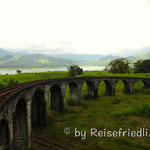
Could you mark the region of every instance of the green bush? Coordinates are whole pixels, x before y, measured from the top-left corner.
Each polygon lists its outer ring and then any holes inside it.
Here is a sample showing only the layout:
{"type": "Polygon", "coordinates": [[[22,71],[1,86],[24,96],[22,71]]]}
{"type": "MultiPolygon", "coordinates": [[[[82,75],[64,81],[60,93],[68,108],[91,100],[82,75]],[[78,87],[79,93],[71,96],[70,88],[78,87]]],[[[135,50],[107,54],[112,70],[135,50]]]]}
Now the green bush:
{"type": "Polygon", "coordinates": [[[143,116],[150,117],[150,104],[143,104],[140,106],[136,104],[134,106],[133,104],[130,108],[126,109],[116,112],[112,115],[114,115],[114,117],[119,118],[131,116],[143,116]]]}
{"type": "Polygon", "coordinates": [[[0,84],[0,88],[3,88],[4,86],[1,82],[0,84]]]}
{"type": "Polygon", "coordinates": [[[74,76],[83,74],[83,69],[81,68],[77,65],[75,65],[67,67],[67,69],[69,73],[70,76],[74,76]]]}
{"type": "Polygon", "coordinates": [[[17,70],[15,71],[19,74],[23,72],[21,70],[17,70]]]}
{"type": "Polygon", "coordinates": [[[19,83],[18,81],[11,77],[8,78],[4,79],[3,78],[3,82],[4,82],[9,86],[15,85],[19,83]]]}

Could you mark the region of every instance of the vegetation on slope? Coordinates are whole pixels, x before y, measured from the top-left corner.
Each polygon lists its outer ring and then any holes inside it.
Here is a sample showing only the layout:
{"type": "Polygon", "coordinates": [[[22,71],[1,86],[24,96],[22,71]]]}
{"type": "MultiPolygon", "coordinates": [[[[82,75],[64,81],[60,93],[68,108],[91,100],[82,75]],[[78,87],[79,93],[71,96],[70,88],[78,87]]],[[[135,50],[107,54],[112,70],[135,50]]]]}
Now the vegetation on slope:
{"type": "Polygon", "coordinates": [[[35,54],[31,55],[21,56],[17,57],[17,59],[11,59],[6,61],[2,61],[0,64],[0,67],[3,68],[42,68],[47,67],[51,68],[58,67],[66,67],[70,65],[74,64],[74,62],[70,60],[61,58],[56,58],[52,57],[39,54],[35,54]]]}
{"type": "MultiPolygon", "coordinates": [[[[16,67],[25,68],[31,68],[50,67],[63,67],[73,65],[74,63],[78,63],[78,65],[95,66],[105,66],[109,64],[110,62],[111,61],[115,59],[120,58],[120,56],[107,55],[107,56],[102,55],[98,54],[59,54],[61,55],[53,54],[46,55],[38,54],[31,54],[27,52],[23,51],[13,52],[7,51],[3,49],[0,49],[0,68],[18,68],[16,67]]],[[[144,54],[133,56],[126,57],[129,61],[132,64],[138,60],[143,59],[141,60],[150,59],[150,53],[144,53],[144,54]]]]}

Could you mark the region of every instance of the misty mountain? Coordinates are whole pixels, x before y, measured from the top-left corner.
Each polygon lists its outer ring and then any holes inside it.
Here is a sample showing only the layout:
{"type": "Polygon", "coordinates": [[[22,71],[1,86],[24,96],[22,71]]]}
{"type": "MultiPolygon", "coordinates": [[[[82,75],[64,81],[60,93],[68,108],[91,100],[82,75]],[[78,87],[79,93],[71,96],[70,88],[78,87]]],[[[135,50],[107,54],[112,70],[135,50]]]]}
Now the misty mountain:
{"type": "Polygon", "coordinates": [[[60,58],[56,58],[52,57],[39,54],[31,54],[33,55],[20,56],[16,57],[18,56],[13,57],[13,60],[11,57],[10,60],[4,61],[0,61],[0,68],[45,68],[50,67],[48,68],[59,67],[66,67],[70,65],[72,65],[75,63],[72,60],[60,58]]]}
{"type": "Polygon", "coordinates": [[[150,53],[142,53],[144,54],[138,55],[127,57],[128,60],[132,63],[136,62],[136,61],[141,59],[144,60],[146,59],[150,59],[150,53]]]}
{"type": "Polygon", "coordinates": [[[25,51],[16,51],[11,53],[14,54],[12,55],[19,56],[30,55],[30,53],[25,51]]]}
{"type": "Polygon", "coordinates": [[[24,51],[17,51],[13,52],[3,49],[0,48],[0,56],[8,55],[21,56],[25,55],[29,55],[31,53],[24,51]]]}
{"type": "Polygon", "coordinates": [[[57,55],[59,54],[53,55],[55,54],[51,55],[49,56],[51,56],[63,58],[67,58],[76,62],[80,65],[92,65],[96,66],[94,65],[99,66],[97,65],[103,66],[107,65],[110,61],[115,59],[119,58],[119,56],[115,56],[111,55],[106,56],[98,54],[63,54],[57,55]]]}
{"type": "Polygon", "coordinates": [[[7,61],[13,59],[15,57],[12,55],[0,55],[0,62],[7,61]]]}
{"type": "Polygon", "coordinates": [[[148,47],[150,46],[138,49],[125,49],[119,52],[117,52],[117,56],[118,55],[122,57],[128,57],[142,55],[144,53],[149,53],[150,51],[150,47],[148,47]]]}
{"type": "MultiPolygon", "coordinates": [[[[102,57],[99,59],[95,59],[91,60],[84,64],[84,65],[88,64],[86,65],[98,65],[105,66],[109,64],[110,61],[111,63],[111,61],[122,57],[118,56],[109,55],[107,56],[102,57]]],[[[141,60],[150,59],[150,53],[145,53],[143,54],[138,55],[127,57],[123,57],[127,59],[128,59],[128,60],[131,64],[137,61],[138,60],[143,59],[141,60]]]]}
{"type": "Polygon", "coordinates": [[[69,59],[79,63],[85,63],[83,62],[87,63],[88,61],[98,59],[103,57],[103,55],[97,54],[50,54],[47,56],[50,56],[62,58],[69,59]]]}
{"type": "MultiPolygon", "coordinates": [[[[108,65],[110,61],[115,59],[120,58],[120,56],[116,56],[110,55],[105,56],[98,54],[47,54],[31,54],[28,52],[24,51],[20,51],[12,52],[2,49],[0,49],[0,68],[44,68],[48,67],[52,68],[57,67],[66,67],[75,64],[77,64],[81,66],[85,65],[90,66],[104,66],[108,65]]],[[[150,59],[150,53],[144,53],[142,54],[133,56],[125,57],[126,58],[132,63],[136,62],[137,60],[144,59],[150,59]]]]}
{"type": "Polygon", "coordinates": [[[0,56],[9,55],[11,55],[11,52],[8,51],[0,48],[0,56]]]}
{"type": "Polygon", "coordinates": [[[108,63],[112,60],[119,58],[121,57],[117,56],[107,55],[109,56],[105,56],[98,59],[93,59],[89,61],[85,64],[84,63],[84,65],[88,64],[86,65],[96,65],[99,66],[97,65],[104,66],[108,65],[108,63]]]}
{"type": "Polygon", "coordinates": [[[109,55],[107,56],[106,56],[102,58],[99,59],[99,63],[102,65],[107,65],[110,61],[120,58],[119,56],[115,56],[109,55]]]}

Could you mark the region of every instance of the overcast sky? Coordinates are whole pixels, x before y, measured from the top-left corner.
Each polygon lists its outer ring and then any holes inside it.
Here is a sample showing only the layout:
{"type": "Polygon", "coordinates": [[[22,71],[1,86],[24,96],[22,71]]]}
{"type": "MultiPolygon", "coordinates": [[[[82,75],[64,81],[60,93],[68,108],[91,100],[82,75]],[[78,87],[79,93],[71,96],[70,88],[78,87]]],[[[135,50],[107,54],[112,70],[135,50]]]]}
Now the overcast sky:
{"type": "Polygon", "coordinates": [[[150,0],[0,0],[0,48],[12,50],[20,50],[24,49],[38,52],[63,53],[83,53],[108,54],[119,54],[125,52],[135,52],[142,48],[150,47],[150,0]]]}

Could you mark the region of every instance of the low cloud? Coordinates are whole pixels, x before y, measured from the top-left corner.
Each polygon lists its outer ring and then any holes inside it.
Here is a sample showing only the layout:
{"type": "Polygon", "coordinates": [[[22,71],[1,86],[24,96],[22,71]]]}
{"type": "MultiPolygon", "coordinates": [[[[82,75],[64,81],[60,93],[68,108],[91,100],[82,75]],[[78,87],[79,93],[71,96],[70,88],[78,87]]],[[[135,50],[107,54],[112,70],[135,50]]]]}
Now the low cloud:
{"type": "Polygon", "coordinates": [[[12,51],[17,51],[22,50],[20,51],[24,50],[32,53],[39,53],[56,54],[71,53],[75,53],[75,52],[72,47],[72,44],[68,42],[59,42],[51,43],[41,44],[25,43],[13,43],[2,40],[0,40],[0,48],[6,49],[12,51]]]}
{"type": "Polygon", "coordinates": [[[129,56],[138,55],[145,53],[150,53],[150,46],[147,46],[147,47],[136,49],[123,49],[117,52],[111,53],[111,51],[108,55],[110,54],[113,55],[125,56],[129,56]]]}

